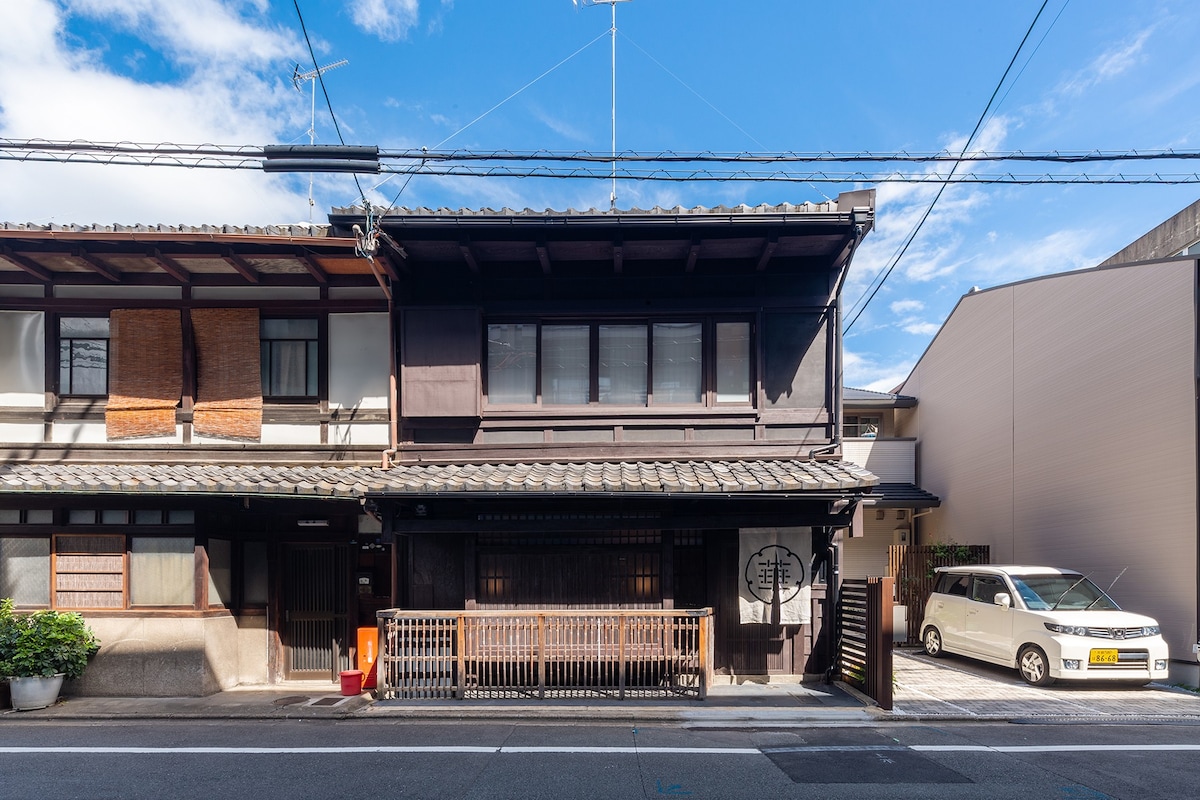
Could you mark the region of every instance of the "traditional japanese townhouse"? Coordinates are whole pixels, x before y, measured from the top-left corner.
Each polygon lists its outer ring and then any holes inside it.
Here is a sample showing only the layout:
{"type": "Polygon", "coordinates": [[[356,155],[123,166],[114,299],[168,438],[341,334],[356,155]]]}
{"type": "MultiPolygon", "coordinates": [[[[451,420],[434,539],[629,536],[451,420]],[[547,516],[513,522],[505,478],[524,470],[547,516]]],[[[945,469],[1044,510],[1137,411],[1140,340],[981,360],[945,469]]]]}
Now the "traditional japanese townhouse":
{"type": "Polygon", "coordinates": [[[839,293],[855,248],[873,225],[874,192],[861,190],[821,204],[610,212],[396,211],[380,218],[356,208],[335,210],[328,226],[259,229],[55,228],[6,226],[0,236],[0,591],[23,606],[81,609],[105,644],[78,690],[114,694],[204,693],[237,684],[332,676],[352,663],[355,628],[373,624],[379,609],[714,609],[713,666],[726,676],[816,674],[830,662],[829,595],[837,585],[832,548],[878,480],[841,456],[839,293]]]}

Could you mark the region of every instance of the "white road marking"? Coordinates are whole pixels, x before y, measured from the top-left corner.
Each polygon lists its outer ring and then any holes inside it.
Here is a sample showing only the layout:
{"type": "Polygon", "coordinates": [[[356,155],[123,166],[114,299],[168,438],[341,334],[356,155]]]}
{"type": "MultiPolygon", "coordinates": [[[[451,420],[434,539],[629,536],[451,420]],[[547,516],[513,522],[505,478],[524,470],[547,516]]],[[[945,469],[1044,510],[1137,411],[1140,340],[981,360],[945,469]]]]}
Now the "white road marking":
{"type": "Polygon", "coordinates": [[[329,747],[246,747],[224,746],[164,747],[110,746],[0,746],[0,754],[17,755],[46,754],[165,755],[174,754],[227,755],[437,754],[638,754],[755,756],[776,753],[893,752],[906,750],[921,753],[983,752],[1007,754],[1032,753],[1136,752],[1200,752],[1199,744],[1146,744],[1016,745],[1010,746],[964,745],[808,746],[755,748],[723,747],[547,746],[353,746],[329,747]]]}

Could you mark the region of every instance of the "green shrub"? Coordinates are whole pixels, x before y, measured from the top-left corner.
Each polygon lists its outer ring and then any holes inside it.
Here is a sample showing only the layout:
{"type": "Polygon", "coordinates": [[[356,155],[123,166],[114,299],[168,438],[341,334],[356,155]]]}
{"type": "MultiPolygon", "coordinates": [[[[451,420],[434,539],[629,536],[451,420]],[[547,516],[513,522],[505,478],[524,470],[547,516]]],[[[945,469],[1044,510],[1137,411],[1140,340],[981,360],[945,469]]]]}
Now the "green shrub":
{"type": "Polygon", "coordinates": [[[12,599],[0,599],[0,677],[49,677],[62,672],[68,679],[81,677],[89,659],[99,648],[98,641],[79,613],[45,610],[24,614],[14,614],[12,599]]]}

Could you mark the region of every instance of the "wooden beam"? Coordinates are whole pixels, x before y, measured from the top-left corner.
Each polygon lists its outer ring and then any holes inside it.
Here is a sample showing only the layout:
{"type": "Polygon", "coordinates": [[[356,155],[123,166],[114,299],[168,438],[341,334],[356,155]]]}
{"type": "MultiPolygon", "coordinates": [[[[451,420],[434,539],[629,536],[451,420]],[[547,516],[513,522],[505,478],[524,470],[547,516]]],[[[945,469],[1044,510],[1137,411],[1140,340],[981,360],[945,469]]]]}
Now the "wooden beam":
{"type": "Polygon", "coordinates": [[[759,258],[756,269],[760,272],[765,270],[778,244],[778,235],[773,233],[768,238],[764,246],[759,258]]]}
{"type": "Polygon", "coordinates": [[[690,273],[694,271],[695,266],[701,247],[700,239],[694,237],[691,242],[686,265],[686,272],[690,273]]]}
{"type": "Polygon", "coordinates": [[[260,282],[259,275],[252,265],[247,262],[230,248],[225,248],[221,256],[226,262],[246,280],[251,283],[257,284],[260,282]]]}
{"type": "Polygon", "coordinates": [[[300,253],[297,257],[317,282],[321,284],[328,284],[328,276],[311,255],[304,253],[300,253]]]}
{"type": "Polygon", "coordinates": [[[623,267],[623,242],[620,238],[614,240],[613,245],[613,262],[614,272],[618,274],[622,273],[623,267]]]}
{"type": "Polygon", "coordinates": [[[548,255],[548,249],[545,241],[541,241],[536,244],[536,250],[539,262],[544,275],[549,276],[552,271],[551,262],[548,255]]]}
{"type": "Polygon", "coordinates": [[[477,260],[471,248],[470,240],[464,240],[459,243],[460,250],[468,266],[472,273],[479,274],[480,270],[477,260]]]}
{"type": "Polygon", "coordinates": [[[410,272],[408,265],[408,253],[401,244],[380,228],[379,233],[379,240],[383,243],[386,250],[386,257],[380,258],[379,261],[390,278],[394,281],[400,281],[400,270],[406,273],[410,272]]]}
{"type": "Polygon", "coordinates": [[[53,280],[52,276],[49,271],[40,265],[24,256],[18,254],[6,245],[0,246],[0,256],[14,265],[40,281],[48,283],[53,280]]]}
{"type": "Polygon", "coordinates": [[[155,262],[158,267],[182,284],[189,284],[191,280],[191,275],[180,263],[161,253],[162,252],[156,248],[151,251],[150,259],[155,262]]]}
{"type": "Polygon", "coordinates": [[[75,251],[74,255],[82,261],[91,269],[108,280],[118,284],[121,280],[120,274],[112,269],[113,268],[98,258],[89,254],[83,247],[78,247],[75,251]]]}

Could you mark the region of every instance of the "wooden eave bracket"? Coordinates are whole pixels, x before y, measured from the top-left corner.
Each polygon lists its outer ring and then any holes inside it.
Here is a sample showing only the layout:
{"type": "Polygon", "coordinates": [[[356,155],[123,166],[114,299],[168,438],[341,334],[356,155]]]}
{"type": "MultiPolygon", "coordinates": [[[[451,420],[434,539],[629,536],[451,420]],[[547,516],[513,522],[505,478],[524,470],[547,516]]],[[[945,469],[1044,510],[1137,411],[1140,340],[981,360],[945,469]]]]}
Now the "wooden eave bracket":
{"type": "Polygon", "coordinates": [[[468,266],[472,273],[479,274],[480,270],[478,262],[471,248],[470,239],[459,241],[459,248],[468,266]]]}
{"type": "Polygon", "coordinates": [[[537,243],[535,248],[542,271],[545,276],[550,276],[552,271],[552,265],[548,253],[548,249],[546,242],[542,241],[537,243]]]}
{"type": "Polygon", "coordinates": [[[307,253],[298,253],[297,257],[305,267],[312,277],[320,284],[328,284],[328,276],[312,256],[307,253]]]}
{"type": "Polygon", "coordinates": [[[701,241],[697,238],[693,237],[689,248],[685,271],[689,273],[693,272],[701,249],[701,241]]]}
{"type": "Polygon", "coordinates": [[[106,279],[114,283],[120,283],[121,277],[119,273],[114,271],[112,267],[104,262],[100,259],[90,254],[82,247],[78,247],[75,251],[74,255],[95,272],[106,279]]]}
{"type": "Polygon", "coordinates": [[[760,272],[764,271],[778,246],[778,234],[772,233],[768,238],[759,257],[756,270],[760,272]]]}
{"type": "Polygon", "coordinates": [[[623,269],[623,240],[619,238],[614,240],[613,245],[613,264],[614,272],[618,274],[622,273],[623,269]]]}
{"type": "Polygon", "coordinates": [[[408,265],[408,255],[404,247],[391,236],[380,228],[379,233],[379,239],[383,244],[386,250],[386,257],[378,258],[387,275],[394,281],[400,281],[400,271],[409,272],[408,265]]]}
{"type": "Polygon", "coordinates": [[[160,250],[155,248],[150,255],[150,259],[162,270],[176,280],[185,285],[191,283],[191,274],[180,263],[169,257],[163,254],[160,250]]]}
{"type": "Polygon", "coordinates": [[[230,248],[226,248],[221,256],[226,262],[246,280],[251,283],[258,284],[260,281],[259,276],[254,267],[237,254],[230,248]]]}
{"type": "Polygon", "coordinates": [[[0,256],[33,277],[43,282],[48,283],[52,282],[53,278],[49,271],[40,265],[24,256],[18,254],[6,245],[0,246],[0,256]]]}

